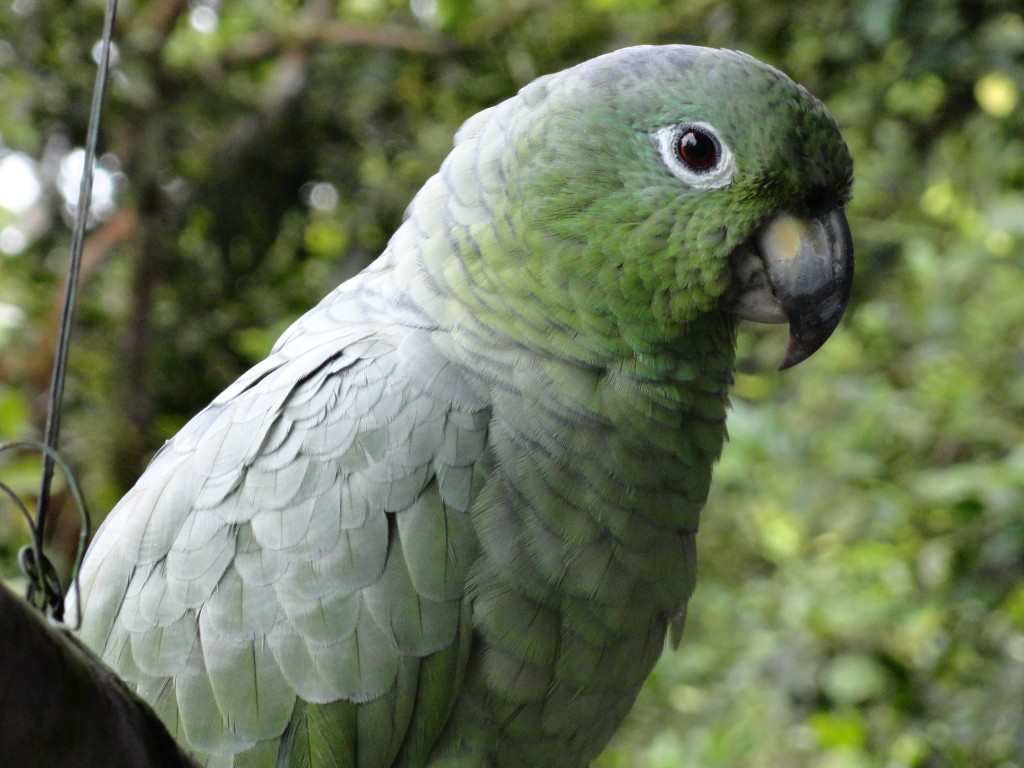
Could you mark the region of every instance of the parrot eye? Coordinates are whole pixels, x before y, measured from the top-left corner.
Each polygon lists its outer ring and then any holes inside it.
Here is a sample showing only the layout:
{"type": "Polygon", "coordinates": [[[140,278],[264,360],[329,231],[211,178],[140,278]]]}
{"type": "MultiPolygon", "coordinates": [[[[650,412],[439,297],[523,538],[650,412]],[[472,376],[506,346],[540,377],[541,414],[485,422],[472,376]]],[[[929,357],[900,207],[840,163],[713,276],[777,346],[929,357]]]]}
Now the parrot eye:
{"type": "Polygon", "coordinates": [[[662,128],[654,134],[663,162],[673,174],[689,186],[699,189],[715,189],[729,186],[736,168],[734,159],[728,148],[716,134],[712,127],[703,123],[689,123],[662,128]]]}
{"type": "Polygon", "coordinates": [[[680,160],[692,170],[699,173],[709,171],[717,164],[719,157],[719,148],[717,139],[702,129],[693,128],[683,132],[678,139],[677,148],[677,154],[680,160]]]}

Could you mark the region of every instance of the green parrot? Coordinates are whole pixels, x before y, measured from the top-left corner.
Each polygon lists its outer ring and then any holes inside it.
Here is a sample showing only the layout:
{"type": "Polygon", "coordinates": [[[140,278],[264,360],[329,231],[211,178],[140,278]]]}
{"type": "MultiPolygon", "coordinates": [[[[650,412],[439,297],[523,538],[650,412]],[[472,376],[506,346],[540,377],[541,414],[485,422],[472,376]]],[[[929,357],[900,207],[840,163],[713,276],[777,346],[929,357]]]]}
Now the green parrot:
{"type": "Polygon", "coordinates": [[[290,326],[268,357],[233,384],[168,442],[99,530],[81,570],[82,638],[151,704],[173,734],[209,766],[505,768],[585,766],[599,754],[623,719],[670,635],[677,641],[695,582],[697,525],[723,441],[738,318],[790,324],[784,368],[806,359],[832,334],[848,302],[853,270],[852,242],[844,211],[852,185],[852,158],[823,104],[782,73],[739,52],[673,45],[626,48],[532,82],[514,97],[467,120],[439,172],[425,183],[381,257],[290,326]]]}

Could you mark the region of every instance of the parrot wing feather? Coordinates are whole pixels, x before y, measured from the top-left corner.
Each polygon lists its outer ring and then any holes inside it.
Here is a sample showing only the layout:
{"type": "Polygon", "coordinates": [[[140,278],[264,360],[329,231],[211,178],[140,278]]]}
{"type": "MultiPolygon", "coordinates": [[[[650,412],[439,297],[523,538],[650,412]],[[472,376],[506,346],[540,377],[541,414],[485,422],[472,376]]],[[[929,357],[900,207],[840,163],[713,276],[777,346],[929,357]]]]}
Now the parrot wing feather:
{"type": "Polygon", "coordinates": [[[432,348],[423,328],[391,328],[388,334],[360,312],[351,295],[333,294],[295,324],[270,357],[236,382],[162,448],[143,477],[103,524],[81,579],[86,610],[82,636],[154,702],[163,719],[212,765],[275,765],[280,751],[297,765],[389,766],[401,750],[426,754],[449,713],[469,656],[469,610],[464,581],[477,546],[469,519],[470,505],[486,476],[485,446],[489,415],[456,372],[432,348]]]}

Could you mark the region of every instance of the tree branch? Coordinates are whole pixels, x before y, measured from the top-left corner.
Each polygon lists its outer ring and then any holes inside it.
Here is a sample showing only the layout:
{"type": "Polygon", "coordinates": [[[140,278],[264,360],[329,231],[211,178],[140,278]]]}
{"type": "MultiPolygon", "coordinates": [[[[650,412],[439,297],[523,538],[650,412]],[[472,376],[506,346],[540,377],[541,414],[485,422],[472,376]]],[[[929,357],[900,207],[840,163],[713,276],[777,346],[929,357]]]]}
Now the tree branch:
{"type": "Polygon", "coordinates": [[[454,49],[453,43],[443,36],[407,27],[392,25],[375,25],[335,20],[324,19],[311,23],[297,23],[284,35],[253,35],[241,41],[223,54],[222,61],[226,64],[235,64],[275,57],[283,50],[290,47],[307,48],[323,44],[391,49],[438,55],[449,53],[454,49]]]}
{"type": "Polygon", "coordinates": [[[110,768],[198,768],[197,764],[181,750],[148,705],[132,693],[123,682],[85,650],[71,636],[50,625],[5,586],[0,586],[0,698],[0,754],[6,766],[44,766],[55,768],[87,768],[100,765],[110,768]]]}

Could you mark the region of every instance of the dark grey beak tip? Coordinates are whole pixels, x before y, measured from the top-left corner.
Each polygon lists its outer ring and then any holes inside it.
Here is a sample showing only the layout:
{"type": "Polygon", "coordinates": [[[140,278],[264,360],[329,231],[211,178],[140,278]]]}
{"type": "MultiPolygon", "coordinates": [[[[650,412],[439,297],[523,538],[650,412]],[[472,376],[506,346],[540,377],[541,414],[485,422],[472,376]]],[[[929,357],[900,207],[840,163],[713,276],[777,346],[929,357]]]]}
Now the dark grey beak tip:
{"type": "Polygon", "coordinates": [[[791,333],[784,358],[777,370],[782,371],[793,367],[807,359],[817,351],[824,343],[827,337],[806,341],[799,338],[791,333]]]}
{"type": "Polygon", "coordinates": [[[831,297],[825,301],[823,306],[814,311],[796,312],[790,315],[790,335],[785,356],[778,370],[786,370],[804,361],[820,349],[836,329],[845,312],[849,299],[851,285],[847,282],[840,295],[831,297]]]}
{"type": "Polygon", "coordinates": [[[788,343],[785,356],[783,360],[777,368],[778,371],[783,371],[793,367],[809,357],[815,350],[808,351],[795,337],[791,336],[788,343]]]}

